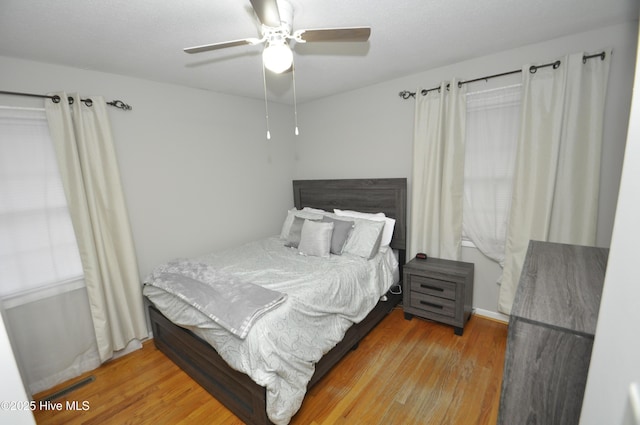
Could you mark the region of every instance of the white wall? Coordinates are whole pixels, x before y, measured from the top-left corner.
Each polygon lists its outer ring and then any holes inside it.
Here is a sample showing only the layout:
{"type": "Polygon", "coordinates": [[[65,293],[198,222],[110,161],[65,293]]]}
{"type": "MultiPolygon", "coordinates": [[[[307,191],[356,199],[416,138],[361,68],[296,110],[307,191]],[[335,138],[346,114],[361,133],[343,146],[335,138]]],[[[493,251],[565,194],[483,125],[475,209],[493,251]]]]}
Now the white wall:
{"type": "MultiPolygon", "coordinates": [[[[173,257],[197,255],[264,236],[278,234],[287,207],[292,204],[293,138],[290,107],[270,103],[272,139],[267,142],[264,115],[264,102],[110,74],[0,57],[0,70],[3,90],[33,93],[44,93],[61,90],[89,95],[103,95],[107,100],[120,99],[132,105],[133,110],[127,112],[108,107],[139,263],[141,276],[145,275],[156,265],[173,257]]],[[[42,106],[44,100],[0,95],[0,105],[42,106]]]]}
{"type": "Polygon", "coordinates": [[[7,424],[24,425],[35,424],[34,417],[29,408],[23,409],[29,406],[30,399],[27,396],[9,340],[5,327],[2,315],[0,315],[0,360],[0,378],[2,382],[0,386],[0,403],[3,403],[0,409],[0,423],[7,424]],[[8,402],[13,404],[5,404],[8,402]]]}
{"type": "Polygon", "coordinates": [[[635,85],[633,91],[633,98],[622,177],[605,281],[594,344],[580,422],[581,425],[622,424],[624,411],[628,398],[630,383],[640,382],[640,334],[637,329],[640,322],[640,283],[637,270],[637,264],[640,257],[637,245],[640,238],[640,225],[638,221],[640,214],[640,124],[640,59],[636,65],[635,85]]]}
{"type": "MultiPolygon", "coordinates": [[[[301,132],[297,146],[295,178],[408,177],[410,186],[414,109],[414,100],[401,100],[397,93],[403,89],[415,91],[417,87],[431,88],[455,76],[465,80],[517,69],[528,63],[545,63],[565,54],[582,51],[593,52],[610,47],[614,50],[609,82],[605,117],[604,144],[602,159],[600,213],[597,238],[599,246],[608,246],[610,242],[626,134],[631,93],[638,26],[636,22],[616,25],[470,60],[396,79],[362,89],[322,99],[299,106],[299,116],[301,132]]],[[[473,248],[463,248],[463,260],[476,263],[474,307],[490,312],[497,312],[498,287],[496,281],[500,273],[499,267],[473,248]]],[[[490,85],[508,84],[520,80],[518,75],[474,84],[469,87],[470,91],[483,89],[490,85]]],[[[430,54],[426,51],[415,54],[430,54]]]]}

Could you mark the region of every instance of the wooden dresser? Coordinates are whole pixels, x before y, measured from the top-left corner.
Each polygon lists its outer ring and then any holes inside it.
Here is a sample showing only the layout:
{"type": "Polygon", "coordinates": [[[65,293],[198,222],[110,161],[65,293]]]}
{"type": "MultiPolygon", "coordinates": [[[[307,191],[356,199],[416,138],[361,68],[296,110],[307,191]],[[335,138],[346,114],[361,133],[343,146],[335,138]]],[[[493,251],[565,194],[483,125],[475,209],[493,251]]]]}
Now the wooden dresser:
{"type": "Polygon", "coordinates": [[[609,249],[544,242],[530,241],[510,318],[498,421],[499,425],[527,424],[532,425],[565,425],[578,424],[590,361],[609,249]]]}
{"type": "Polygon", "coordinates": [[[414,315],[454,326],[455,335],[462,335],[465,325],[471,314],[473,298],[474,264],[465,262],[433,258],[425,260],[413,259],[403,267],[403,306],[405,319],[411,320],[414,315]]]}

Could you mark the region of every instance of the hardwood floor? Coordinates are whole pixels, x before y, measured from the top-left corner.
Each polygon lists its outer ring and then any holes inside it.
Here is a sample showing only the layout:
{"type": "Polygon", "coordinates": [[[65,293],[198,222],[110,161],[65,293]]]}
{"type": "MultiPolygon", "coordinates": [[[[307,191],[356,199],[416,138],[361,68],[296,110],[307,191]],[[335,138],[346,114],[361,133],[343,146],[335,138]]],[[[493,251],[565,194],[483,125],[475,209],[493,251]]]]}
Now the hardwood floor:
{"type": "MultiPolygon", "coordinates": [[[[364,424],[455,424],[492,425],[496,423],[507,334],[507,325],[473,315],[461,337],[455,336],[451,327],[415,318],[409,322],[404,319],[402,309],[398,308],[386,318],[350,353],[308,393],[300,410],[290,423],[295,425],[364,424]]],[[[238,424],[242,423],[161,353],[150,341],[145,343],[143,349],[111,362],[72,381],[35,396],[37,401],[89,375],[95,376],[95,381],[53,401],[62,403],[62,411],[38,410],[34,412],[37,424],[238,424]],[[80,409],[89,407],[85,410],[67,410],[67,402],[75,402],[80,409]]]]}

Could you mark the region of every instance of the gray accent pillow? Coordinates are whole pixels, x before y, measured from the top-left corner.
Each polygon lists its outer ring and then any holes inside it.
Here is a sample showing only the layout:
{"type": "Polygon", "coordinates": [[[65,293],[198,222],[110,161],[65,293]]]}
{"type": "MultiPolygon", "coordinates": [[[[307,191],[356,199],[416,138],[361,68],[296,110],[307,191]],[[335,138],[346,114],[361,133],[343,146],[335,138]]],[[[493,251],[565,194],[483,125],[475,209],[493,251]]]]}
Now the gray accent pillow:
{"type": "Polygon", "coordinates": [[[322,257],[329,257],[332,235],[334,227],[334,223],[329,223],[317,221],[305,220],[301,233],[301,239],[298,248],[299,252],[306,255],[322,257]]]}
{"type": "Polygon", "coordinates": [[[295,207],[287,211],[287,216],[283,224],[280,236],[281,239],[287,240],[289,235],[290,230],[295,217],[299,217],[309,219],[318,220],[322,219],[322,214],[319,214],[312,211],[298,210],[295,207]]]}
{"type": "Polygon", "coordinates": [[[330,222],[334,224],[334,228],[332,234],[330,252],[336,255],[341,255],[343,251],[344,246],[347,240],[355,226],[355,222],[351,220],[344,220],[333,218],[328,216],[324,216],[322,220],[324,222],[330,222]]]}
{"type": "Polygon", "coordinates": [[[287,238],[287,242],[285,244],[286,247],[298,248],[301,238],[302,227],[304,226],[305,218],[294,216],[287,238]]]}

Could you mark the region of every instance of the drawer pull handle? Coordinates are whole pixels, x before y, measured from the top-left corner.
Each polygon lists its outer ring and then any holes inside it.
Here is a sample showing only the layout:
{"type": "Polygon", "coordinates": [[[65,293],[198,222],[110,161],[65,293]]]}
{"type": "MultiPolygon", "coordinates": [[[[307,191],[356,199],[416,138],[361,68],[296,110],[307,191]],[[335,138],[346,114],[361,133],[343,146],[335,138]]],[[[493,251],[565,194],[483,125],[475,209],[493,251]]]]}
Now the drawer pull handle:
{"type": "Polygon", "coordinates": [[[437,291],[443,292],[444,290],[444,288],[433,286],[424,284],[420,284],[421,288],[437,291]]]}
{"type": "Polygon", "coordinates": [[[438,304],[432,303],[425,301],[420,300],[420,304],[421,304],[432,307],[441,309],[445,308],[443,306],[438,304]]]}

